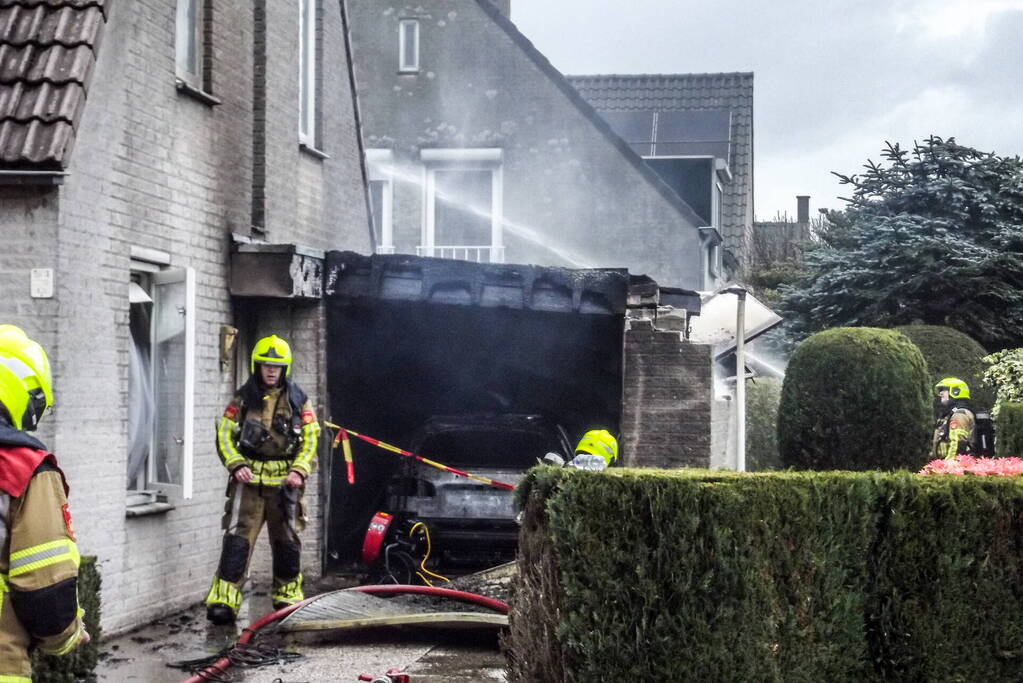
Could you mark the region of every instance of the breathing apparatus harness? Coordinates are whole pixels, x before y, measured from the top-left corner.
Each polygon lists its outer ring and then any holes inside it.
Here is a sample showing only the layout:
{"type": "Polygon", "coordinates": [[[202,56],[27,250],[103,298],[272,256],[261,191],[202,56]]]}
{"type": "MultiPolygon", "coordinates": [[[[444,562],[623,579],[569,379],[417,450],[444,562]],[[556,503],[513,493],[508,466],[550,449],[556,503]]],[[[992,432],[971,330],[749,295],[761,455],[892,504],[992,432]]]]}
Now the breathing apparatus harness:
{"type": "Polygon", "coordinates": [[[238,445],[243,455],[252,460],[276,460],[289,459],[296,451],[300,442],[302,425],[300,411],[307,399],[306,394],[295,384],[282,377],[279,384],[281,390],[274,406],[271,428],[288,440],[284,451],[281,455],[269,456],[260,453],[259,449],[272,438],[272,432],[264,426],[260,420],[247,418],[248,408],[252,405],[261,405],[265,391],[257,377],[253,374],[238,391],[241,401],[239,420],[241,426],[238,445]],[[277,413],[281,398],[286,395],[290,410],[290,419],[277,413]]]}

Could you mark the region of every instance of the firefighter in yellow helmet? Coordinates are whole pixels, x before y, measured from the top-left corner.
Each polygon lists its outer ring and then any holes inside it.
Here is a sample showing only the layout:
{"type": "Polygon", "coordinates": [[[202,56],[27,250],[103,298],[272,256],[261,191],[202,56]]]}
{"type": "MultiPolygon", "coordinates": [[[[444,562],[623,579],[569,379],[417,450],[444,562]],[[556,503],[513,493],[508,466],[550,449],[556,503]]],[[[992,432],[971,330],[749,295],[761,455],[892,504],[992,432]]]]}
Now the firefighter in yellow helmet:
{"type": "Polygon", "coordinates": [[[590,430],[584,434],[575,449],[575,456],[567,466],[585,470],[598,471],[605,469],[617,460],[619,452],[617,439],[607,430],[590,430]]]}
{"type": "Polygon", "coordinates": [[[947,377],[938,382],[935,386],[941,404],[940,415],[936,423],[931,454],[935,458],[954,459],[957,455],[970,454],[975,421],[975,417],[970,408],[970,391],[968,386],[963,380],[953,377],[947,377]]]}
{"type": "Polygon", "coordinates": [[[28,338],[19,327],[0,324],[0,681],[7,683],[31,683],[30,650],[36,648],[51,654],[64,654],[89,641],[76,595],[79,557],[67,499],[68,486],[52,452],[27,432],[34,431],[45,410],[52,404],[52,382],[48,358],[40,345],[28,338]]]}
{"type": "Polygon", "coordinates": [[[291,378],[292,352],[287,342],[275,335],[259,339],[252,350],[249,379],[236,393],[226,408],[217,428],[217,450],[230,475],[223,525],[225,532],[219,565],[206,599],[208,619],[216,624],[234,621],[241,603],[241,587],[244,582],[253,545],[263,525],[267,525],[272,554],[273,576],[272,600],[276,609],[303,600],[299,534],[305,523],[303,503],[304,484],[313,469],[320,429],[309,398],[291,378]]]}

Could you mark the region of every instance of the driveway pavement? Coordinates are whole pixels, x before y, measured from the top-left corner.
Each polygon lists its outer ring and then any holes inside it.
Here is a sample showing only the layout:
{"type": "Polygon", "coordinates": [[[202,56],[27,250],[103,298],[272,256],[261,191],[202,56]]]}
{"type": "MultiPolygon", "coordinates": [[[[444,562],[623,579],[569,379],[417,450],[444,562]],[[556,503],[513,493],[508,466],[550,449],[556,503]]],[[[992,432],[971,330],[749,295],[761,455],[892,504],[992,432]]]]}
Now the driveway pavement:
{"type": "MultiPolygon", "coordinates": [[[[266,645],[300,653],[302,659],[255,669],[231,668],[232,680],[259,683],[299,683],[356,681],[359,674],[379,675],[392,668],[397,668],[411,675],[413,683],[505,681],[505,662],[499,650],[497,632],[491,629],[480,631],[454,631],[403,628],[295,634],[261,639],[266,645]]],[[[101,661],[97,671],[99,681],[158,683],[175,683],[187,677],[188,673],[168,667],[168,663],[213,655],[236,641],[241,632],[241,624],[247,624],[271,610],[269,597],[258,590],[247,597],[237,624],[227,627],[208,624],[203,605],[198,605],[103,643],[101,661]]]]}

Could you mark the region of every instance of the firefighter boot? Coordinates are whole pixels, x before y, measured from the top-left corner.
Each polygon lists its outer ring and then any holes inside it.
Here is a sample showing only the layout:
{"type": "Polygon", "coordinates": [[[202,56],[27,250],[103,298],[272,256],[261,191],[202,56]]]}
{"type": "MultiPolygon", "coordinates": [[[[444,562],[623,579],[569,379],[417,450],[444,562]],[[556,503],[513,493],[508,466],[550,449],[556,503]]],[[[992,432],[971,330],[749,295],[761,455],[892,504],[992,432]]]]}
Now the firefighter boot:
{"type": "Polygon", "coordinates": [[[207,619],[214,624],[221,625],[234,623],[236,618],[236,614],[231,608],[226,605],[220,604],[212,604],[207,606],[207,619]]]}

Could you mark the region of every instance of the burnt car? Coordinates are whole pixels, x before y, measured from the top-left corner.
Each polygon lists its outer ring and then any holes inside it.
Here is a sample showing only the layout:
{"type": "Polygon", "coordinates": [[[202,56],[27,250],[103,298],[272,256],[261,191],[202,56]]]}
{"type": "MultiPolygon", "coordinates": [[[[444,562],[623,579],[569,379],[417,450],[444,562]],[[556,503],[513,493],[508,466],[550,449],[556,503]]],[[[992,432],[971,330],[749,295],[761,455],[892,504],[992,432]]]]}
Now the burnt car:
{"type": "MultiPolygon", "coordinates": [[[[466,565],[483,566],[513,559],[517,542],[518,527],[515,519],[514,492],[437,469],[408,458],[386,489],[386,509],[397,518],[422,522],[429,530],[433,551],[442,566],[466,565]]],[[[527,414],[434,416],[415,430],[409,449],[417,455],[486,479],[517,485],[527,470],[552,451],[565,459],[571,451],[565,429],[537,415],[527,414]]]]}

